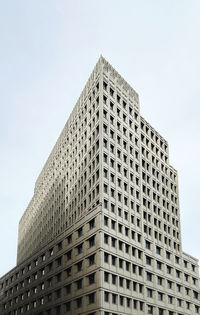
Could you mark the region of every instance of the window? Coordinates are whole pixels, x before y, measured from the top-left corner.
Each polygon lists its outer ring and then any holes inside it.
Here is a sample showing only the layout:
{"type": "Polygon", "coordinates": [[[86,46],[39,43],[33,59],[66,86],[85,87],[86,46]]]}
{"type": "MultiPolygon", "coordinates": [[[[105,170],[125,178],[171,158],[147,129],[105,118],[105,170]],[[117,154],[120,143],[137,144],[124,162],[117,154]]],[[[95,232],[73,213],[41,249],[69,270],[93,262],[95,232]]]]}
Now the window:
{"type": "Polygon", "coordinates": [[[94,228],[95,224],[95,219],[93,219],[89,221],[89,228],[92,229],[94,228]]]}
{"type": "Polygon", "coordinates": [[[182,305],[182,300],[181,299],[177,299],[177,303],[180,308],[182,305]]]}
{"type": "Polygon", "coordinates": [[[78,308],[82,307],[82,298],[78,298],[76,301],[77,305],[77,309],[78,308]]]}
{"type": "Polygon", "coordinates": [[[143,274],[143,268],[139,266],[138,269],[138,273],[141,277],[143,274]]]}
{"type": "Polygon", "coordinates": [[[162,281],[163,279],[161,277],[157,276],[157,283],[158,285],[162,285],[162,281]]]}
{"type": "Polygon", "coordinates": [[[146,248],[150,250],[151,248],[151,243],[150,242],[146,240],[145,245],[146,243],[146,248]]]}
{"type": "Polygon", "coordinates": [[[187,309],[189,310],[190,308],[190,302],[185,302],[186,308],[187,309]]]}
{"type": "Polygon", "coordinates": [[[172,268],[173,267],[167,266],[166,265],[167,273],[170,274],[171,274],[172,268]]]}
{"type": "Polygon", "coordinates": [[[198,292],[194,291],[193,292],[193,297],[196,299],[198,299],[198,292]]]}
{"type": "Polygon", "coordinates": [[[77,272],[81,271],[82,269],[82,261],[81,261],[76,264],[77,268],[77,272]]]}
{"type": "Polygon", "coordinates": [[[163,293],[159,292],[158,293],[158,300],[161,301],[163,300],[163,293]]]}
{"type": "Polygon", "coordinates": [[[104,262],[108,263],[109,255],[108,253],[104,253],[104,262]]]}
{"type": "Polygon", "coordinates": [[[52,299],[52,294],[50,292],[47,297],[48,301],[50,302],[52,299]]]}
{"type": "Polygon", "coordinates": [[[161,248],[158,246],[156,246],[156,254],[160,255],[161,253],[161,248]]]}
{"type": "Polygon", "coordinates": [[[104,281],[107,282],[109,281],[109,273],[108,272],[104,272],[104,281]]]}
{"type": "Polygon", "coordinates": [[[108,226],[108,217],[104,216],[104,225],[107,226],[108,226]]]}
{"type": "Polygon", "coordinates": [[[170,289],[172,289],[172,281],[168,280],[167,283],[167,287],[170,289]]]}
{"type": "Polygon", "coordinates": [[[185,287],[185,294],[188,295],[189,295],[190,290],[188,289],[190,288],[185,287]]]}
{"type": "Polygon", "coordinates": [[[77,286],[77,290],[81,289],[82,287],[82,279],[78,279],[80,280],[76,281],[77,286]]]}
{"type": "Polygon", "coordinates": [[[115,304],[116,304],[117,296],[116,294],[112,294],[112,303],[115,304]]]}
{"type": "Polygon", "coordinates": [[[176,270],[176,277],[179,278],[180,278],[180,271],[178,270],[176,270]]]}
{"type": "Polygon", "coordinates": [[[106,91],[107,89],[108,84],[104,81],[103,82],[103,87],[106,91]]]}
{"type": "Polygon", "coordinates": [[[126,271],[130,271],[130,264],[127,260],[126,263],[126,271]]]}
{"type": "MultiPolygon", "coordinates": [[[[107,244],[108,244],[109,236],[106,234],[104,234],[104,243],[107,244]]],[[[105,217],[104,216],[104,218],[105,218],[105,217]]]]}
{"type": "Polygon", "coordinates": [[[107,98],[104,94],[103,97],[103,103],[106,104],[107,98]]]}
{"type": "Polygon", "coordinates": [[[147,256],[146,257],[146,264],[151,265],[151,257],[147,256]]]}
{"type": "Polygon", "coordinates": [[[56,260],[57,267],[61,266],[62,264],[62,257],[58,257],[56,260]]]}
{"type": "Polygon", "coordinates": [[[119,277],[119,286],[123,287],[123,280],[125,280],[121,277],[119,277]]]}
{"type": "Polygon", "coordinates": [[[179,257],[177,256],[175,256],[175,260],[176,264],[179,264],[179,257]]]}
{"type": "Polygon", "coordinates": [[[116,257],[114,256],[112,256],[112,260],[110,261],[112,261],[112,265],[116,265],[116,257]]]}
{"type": "Polygon", "coordinates": [[[115,205],[111,203],[111,212],[113,212],[114,214],[115,210],[115,205]]]}
{"type": "Polygon", "coordinates": [[[116,283],[116,275],[112,274],[112,284],[115,285],[116,283]]]}
{"type": "Polygon", "coordinates": [[[71,276],[71,269],[73,268],[70,267],[66,269],[66,273],[68,277],[71,276]]]}
{"type": "Polygon", "coordinates": [[[153,296],[153,290],[148,288],[147,289],[147,297],[152,298],[153,296]]]}
{"type": "Polygon", "coordinates": [[[184,280],[187,281],[188,281],[188,277],[190,277],[186,274],[184,274],[184,280]]]}
{"type": "Polygon", "coordinates": [[[70,260],[72,257],[72,250],[68,251],[66,254],[67,260],[70,260]]]}
{"type": "Polygon", "coordinates": [[[108,207],[108,202],[105,198],[104,200],[104,208],[107,209],[108,207]]]}
{"type": "Polygon", "coordinates": [[[89,264],[90,266],[94,264],[95,262],[95,254],[92,255],[88,257],[89,264]]]}
{"type": "Polygon", "coordinates": [[[112,247],[115,247],[116,241],[116,239],[112,237],[111,239],[111,243],[112,247]]]}
{"type": "Polygon", "coordinates": [[[88,300],[89,304],[93,304],[95,301],[95,293],[92,293],[88,295],[88,300]]]}
{"type": "Polygon", "coordinates": [[[110,94],[113,98],[114,92],[114,91],[111,87],[110,89],[110,94]]]}
{"type": "Polygon", "coordinates": [[[153,314],[153,306],[149,305],[147,305],[147,313],[149,314],[153,314]]]}
{"type": "Polygon", "coordinates": [[[37,280],[37,273],[36,273],[32,276],[34,276],[34,280],[37,280]]]}
{"type": "Polygon", "coordinates": [[[169,259],[170,259],[170,255],[171,257],[170,252],[166,251],[166,258],[169,259]]]}
{"type": "Polygon", "coordinates": [[[70,311],[71,307],[71,302],[67,302],[65,305],[65,307],[67,312],[70,311]]]}
{"type": "MultiPolygon", "coordinates": [[[[113,220],[111,220],[111,228],[114,229],[115,229],[116,222],[113,220]]],[[[112,237],[112,239],[113,239],[113,238],[112,237]]]]}
{"type": "Polygon", "coordinates": [[[118,241],[119,249],[120,250],[124,250],[122,249],[123,243],[122,241],[118,241]]]}
{"type": "Polygon", "coordinates": [[[77,246],[77,253],[80,254],[83,252],[83,243],[77,246]]]}
{"type": "Polygon", "coordinates": [[[122,296],[120,296],[120,305],[123,306],[124,302],[124,297],[122,296]]]}
{"type": "Polygon", "coordinates": [[[118,229],[119,233],[122,233],[122,224],[119,223],[118,225],[118,229]]]}
{"type": "Polygon", "coordinates": [[[81,237],[83,234],[83,228],[82,227],[78,229],[77,232],[78,233],[78,237],[81,237]]]}
{"type": "Polygon", "coordinates": [[[60,282],[61,280],[61,273],[58,273],[56,276],[57,282],[60,282]]]}
{"type": "Polygon", "coordinates": [[[70,294],[71,292],[71,284],[67,284],[69,285],[65,286],[66,292],[66,294],[70,294]]]}
{"type": "Polygon", "coordinates": [[[159,261],[157,261],[157,269],[161,270],[162,268],[162,263],[159,261]]]}
{"type": "Polygon", "coordinates": [[[95,283],[95,273],[93,273],[89,275],[88,276],[89,285],[90,285],[94,283],[95,283]]]}
{"type": "Polygon", "coordinates": [[[91,247],[95,245],[95,236],[93,236],[88,239],[89,245],[89,247],[91,247]]]}
{"type": "Polygon", "coordinates": [[[61,289],[59,289],[55,291],[56,295],[56,299],[57,299],[61,297],[61,289]]]}
{"type": "Polygon", "coordinates": [[[199,306],[195,305],[195,313],[199,314],[197,313],[199,313],[199,308],[200,310],[199,306]]]}
{"type": "Polygon", "coordinates": [[[146,277],[148,281],[152,281],[152,274],[149,272],[147,272],[146,275],[146,277]]]}
{"type": "Polygon", "coordinates": [[[105,291],[104,294],[104,300],[105,302],[109,302],[109,292],[105,291]]]}
{"type": "Polygon", "coordinates": [[[110,193],[112,198],[113,196],[114,198],[115,191],[112,187],[110,193]]]}
{"type": "Polygon", "coordinates": [[[69,245],[72,241],[72,235],[70,235],[67,237],[67,241],[69,245]]]}

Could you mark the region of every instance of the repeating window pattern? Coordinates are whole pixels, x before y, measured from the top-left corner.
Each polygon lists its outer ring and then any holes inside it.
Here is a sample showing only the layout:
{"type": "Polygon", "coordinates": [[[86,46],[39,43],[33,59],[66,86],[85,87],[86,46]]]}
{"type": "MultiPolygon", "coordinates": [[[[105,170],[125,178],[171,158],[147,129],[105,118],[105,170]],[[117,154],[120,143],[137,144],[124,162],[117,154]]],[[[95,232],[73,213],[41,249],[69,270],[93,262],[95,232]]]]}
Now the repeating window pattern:
{"type": "MultiPolygon", "coordinates": [[[[7,301],[3,306],[4,310],[9,312],[4,314],[10,314],[10,310],[19,314],[32,311],[34,309],[38,309],[43,305],[49,304],[48,312],[55,314],[55,310],[52,304],[58,303],[63,298],[72,298],[71,294],[75,289],[77,293],[86,287],[88,291],[94,290],[94,285],[97,280],[97,274],[96,270],[97,256],[95,249],[97,245],[97,239],[95,233],[96,229],[97,218],[93,217],[83,225],[60,241],[52,247],[50,246],[45,253],[41,253],[39,256],[20,268],[8,279],[0,284],[0,288],[4,291],[4,295],[7,301]],[[80,244],[78,245],[73,241],[80,238],[80,244]],[[75,275],[77,280],[73,279],[75,275]],[[85,274],[87,269],[87,276],[85,274]]],[[[65,310],[70,312],[73,303],[70,301],[65,305],[61,304],[59,309],[60,315],[65,310]]],[[[89,304],[95,304],[95,291],[82,297],[87,300],[89,304]]]]}
{"type": "Polygon", "coordinates": [[[199,299],[199,278],[197,261],[183,252],[181,247],[177,173],[169,164],[168,143],[139,114],[138,94],[112,69],[104,60],[103,65],[98,64],[80,98],[36,183],[34,196],[20,223],[18,262],[22,262],[32,253],[40,249],[45,248],[38,256],[16,268],[11,275],[0,280],[0,289],[4,296],[3,310],[6,315],[12,310],[13,314],[37,312],[41,315],[40,309],[45,306],[45,314],[72,314],[74,308],[79,314],[86,304],[92,309],[86,315],[98,315],[94,308],[97,302],[104,299],[104,315],[116,315],[127,313],[170,315],[198,314],[200,310],[199,299]],[[97,289],[99,278],[103,284],[100,297],[97,289]]]}
{"type": "Polygon", "coordinates": [[[77,110],[70,118],[66,124],[47,162],[36,183],[34,196],[20,222],[19,230],[18,263],[26,258],[37,249],[39,249],[73,224],[83,213],[87,209],[92,209],[99,204],[99,145],[100,147],[99,138],[99,74],[91,85],[91,91],[84,99],[79,101],[76,106],[77,110]],[[37,213],[43,213],[42,217],[37,213]]]}

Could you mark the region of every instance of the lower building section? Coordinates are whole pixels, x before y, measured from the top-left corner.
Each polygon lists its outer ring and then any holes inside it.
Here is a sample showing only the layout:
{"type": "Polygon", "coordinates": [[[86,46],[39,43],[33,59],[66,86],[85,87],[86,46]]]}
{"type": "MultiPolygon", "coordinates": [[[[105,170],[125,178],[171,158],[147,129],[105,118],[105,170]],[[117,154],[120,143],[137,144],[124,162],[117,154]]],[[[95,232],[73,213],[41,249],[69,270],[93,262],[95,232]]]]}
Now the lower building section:
{"type": "Polygon", "coordinates": [[[187,254],[182,253],[178,255],[162,246],[145,238],[145,234],[142,235],[133,222],[121,218],[113,213],[110,213],[100,206],[87,213],[70,228],[41,250],[13,269],[0,280],[0,315],[17,315],[21,314],[38,315],[119,315],[144,315],[148,314],[159,315],[183,315],[200,314],[198,265],[196,260],[187,254]]]}
{"type": "Polygon", "coordinates": [[[96,308],[100,309],[99,274],[101,260],[100,243],[100,238],[101,208],[100,206],[83,217],[64,233],[28,259],[17,266],[2,278],[0,280],[0,314],[5,315],[12,314],[27,314],[31,315],[42,314],[85,314],[92,313],[96,308]]]}

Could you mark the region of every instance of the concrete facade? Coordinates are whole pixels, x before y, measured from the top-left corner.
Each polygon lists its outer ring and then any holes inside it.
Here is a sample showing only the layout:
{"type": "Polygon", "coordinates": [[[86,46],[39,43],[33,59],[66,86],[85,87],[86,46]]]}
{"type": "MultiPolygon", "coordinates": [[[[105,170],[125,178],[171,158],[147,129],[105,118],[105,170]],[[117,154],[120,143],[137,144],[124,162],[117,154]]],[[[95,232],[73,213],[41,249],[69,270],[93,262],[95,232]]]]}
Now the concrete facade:
{"type": "Polygon", "coordinates": [[[104,58],[101,56],[43,169],[37,180],[33,197],[20,221],[19,228],[17,266],[0,279],[0,314],[8,315],[15,314],[51,315],[58,314],[117,315],[134,314],[173,315],[200,314],[199,261],[182,251],[177,171],[169,164],[168,142],[140,115],[138,95],[104,58]]]}

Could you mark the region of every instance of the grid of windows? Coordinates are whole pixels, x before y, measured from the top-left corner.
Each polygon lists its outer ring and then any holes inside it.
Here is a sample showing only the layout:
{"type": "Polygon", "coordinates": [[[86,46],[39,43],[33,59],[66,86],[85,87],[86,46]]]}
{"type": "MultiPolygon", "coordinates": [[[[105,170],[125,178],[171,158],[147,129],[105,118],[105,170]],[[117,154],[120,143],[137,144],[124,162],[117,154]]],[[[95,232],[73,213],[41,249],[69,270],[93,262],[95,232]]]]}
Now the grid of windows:
{"type": "Polygon", "coordinates": [[[59,314],[77,312],[82,312],[86,315],[113,315],[138,313],[143,314],[175,315],[196,314],[200,312],[199,295],[199,280],[197,260],[182,252],[181,242],[177,171],[169,165],[168,144],[159,134],[139,113],[138,95],[116,72],[116,71],[101,57],[64,129],[36,183],[34,196],[20,222],[18,254],[18,266],[11,273],[0,279],[0,288],[3,298],[3,314],[8,315],[11,311],[15,314],[36,312],[43,314],[42,306],[46,305],[45,314],[59,314]],[[98,301],[104,301],[103,306],[98,301]]]}

